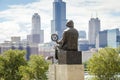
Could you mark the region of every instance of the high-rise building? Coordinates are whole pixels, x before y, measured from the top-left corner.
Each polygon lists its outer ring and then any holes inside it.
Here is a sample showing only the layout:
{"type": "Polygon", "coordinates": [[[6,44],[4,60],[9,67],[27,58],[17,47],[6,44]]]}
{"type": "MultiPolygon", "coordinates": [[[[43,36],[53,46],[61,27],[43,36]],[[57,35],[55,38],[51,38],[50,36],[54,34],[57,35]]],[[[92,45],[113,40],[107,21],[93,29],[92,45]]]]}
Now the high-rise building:
{"type": "Polygon", "coordinates": [[[61,0],[54,0],[53,5],[53,20],[51,22],[51,33],[54,34],[52,33],[57,33],[60,39],[62,37],[62,33],[66,27],[66,21],[67,23],[66,16],[66,3],[61,0]]]}
{"type": "Polygon", "coordinates": [[[79,31],[79,36],[80,40],[81,38],[86,39],[86,32],[84,31],[79,31]]]}
{"type": "Polygon", "coordinates": [[[28,42],[35,43],[43,43],[44,41],[44,32],[45,31],[41,30],[41,26],[40,15],[39,17],[38,13],[34,13],[34,15],[32,17],[32,27],[31,34],[27,36],[28,42]]]}
{"type": "Polygon", "coordinates": [[[78,41],[78,45],[79,51],[85,51],[89,50],[89,47],[88,40],[84,39],[79,39],[78,41]]]}
{"type": "Polygon", "coordinates": [[[80,51],[87,51],[89,48],[88,40],[86,40],[86,32],[84,30],[80,30],[79,33],[79,34],[78,47],[80,51]]]}
{"type": "Polygon", "coordinates": [[[14,42],[20,42],[21,38],[18,36],[13,36],[12,38],[11,36],[11,41],[14,42]]]}
{"type": "Polygon", "coordinates": [[[100,31],[96,39],[96,48],[103,48],[108,46],[109,47],[115,48],[119,47],[120,43],[120,38],[119,31],[120,33],[119,29],[115,28],[117,29],[106,30],[102,31],[100,31]]]}
{"type": "Polygon", "coordinates": [[[108,46],[111,47],[116,48],[120,46],[120,40],[119,29],[110,29],[112,30],[108,30],[108,38],[107,36],[108,40],[108,46]]]}
{"type": "Polygon", "coordinates": [[[97,36],[96,39],[96,48],[100,48],[107,47],[108,44],[107,43],[108,39],[107,41],[108,37],[107,39],[107,30],[103,30],[105,31],[100,31],[97,36]]]}
{"type": "Polygon", "coordinates": [[[89,44],[91,45],[95,45],[96,41],[97,34],[99,33],[100,29],[100,20],[97,18],[91,18],[89,21],[89,34],[88,32],[89,44]]]}

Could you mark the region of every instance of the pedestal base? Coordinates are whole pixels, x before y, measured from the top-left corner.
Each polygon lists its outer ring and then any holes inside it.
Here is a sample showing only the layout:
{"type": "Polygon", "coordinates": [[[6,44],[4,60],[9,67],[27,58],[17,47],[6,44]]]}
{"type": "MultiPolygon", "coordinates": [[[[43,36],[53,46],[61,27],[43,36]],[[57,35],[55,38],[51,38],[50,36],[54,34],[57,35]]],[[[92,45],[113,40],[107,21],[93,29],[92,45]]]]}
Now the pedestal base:
{"type": "Polygon", "coordinates": [[[68,65],[77,64],[82,64],[82,52],[80,51],[64,51],[60,50],[62,51],[58,52],[58,64],[70,64],[68,65]]]}
{"type": "Polygon", "coordinates": [[[49,68],[48,80],[84,80],[84,66],[82,65],[50,65],[49,68]]]}

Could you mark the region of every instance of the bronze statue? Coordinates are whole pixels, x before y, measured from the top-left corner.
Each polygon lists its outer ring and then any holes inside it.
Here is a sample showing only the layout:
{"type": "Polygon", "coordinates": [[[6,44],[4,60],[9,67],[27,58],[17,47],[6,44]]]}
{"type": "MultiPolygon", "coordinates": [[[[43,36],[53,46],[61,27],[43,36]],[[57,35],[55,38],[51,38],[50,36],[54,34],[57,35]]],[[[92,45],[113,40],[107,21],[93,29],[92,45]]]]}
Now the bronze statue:
{"type": "Polygon", "coordinates": [[[62,38],[60,41],[57,41],[55,42],[61,46],[58,46],[59,48],[67,51],[78,51],[78,35],[79,37],[78,31],[74,28],[74,24],[72,20],[71,20],[69,21],[68,21],[66,25],[68,27],[66,28],[68,29],[64,30],[62,38]]]}
{"type": "Polygon", "coordinates": [[[66,25],[67,27],[66,31],[65,29],[62,36],[62,39],[58,41],[58,35],[56,34],[52,34],[51,37],[52,41],[55,41],[58,45],[59,43],[59,45],[55,47],[55,57],[58,61],[58,64],[82,64],[82,52],[80,51],[78,51],[78,35],[79,37],[78,31],[74,28],[74,24],[72,20],[68,21],[66,25]]]}

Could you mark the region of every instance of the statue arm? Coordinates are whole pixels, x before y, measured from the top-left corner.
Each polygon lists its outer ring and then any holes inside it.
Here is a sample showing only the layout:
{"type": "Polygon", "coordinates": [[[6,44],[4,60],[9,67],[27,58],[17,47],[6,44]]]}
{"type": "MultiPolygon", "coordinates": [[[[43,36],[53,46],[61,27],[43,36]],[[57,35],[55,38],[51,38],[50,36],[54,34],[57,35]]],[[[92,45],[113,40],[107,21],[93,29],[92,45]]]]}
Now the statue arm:
{"type": "Polygon", "coordinates": [[[64,32],[61,40],[60,40],[55,43],[59,44],[63,44],[65,42],[66,36],[65,38],[66,32],[64,32]]]}

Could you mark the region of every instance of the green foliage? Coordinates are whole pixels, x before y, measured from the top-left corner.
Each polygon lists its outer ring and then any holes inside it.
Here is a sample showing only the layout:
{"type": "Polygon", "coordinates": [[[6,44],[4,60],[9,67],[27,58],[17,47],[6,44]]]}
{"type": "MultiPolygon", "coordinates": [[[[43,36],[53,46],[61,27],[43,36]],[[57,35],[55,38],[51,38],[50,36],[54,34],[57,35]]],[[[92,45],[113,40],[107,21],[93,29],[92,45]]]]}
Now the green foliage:
{"type": "Polygon", "coordinates": [[[5,52],[0,55],[0,80],[47,80],[47,79],[46,73],[48,69],[48,64],[42,56],[38,56],[38,55],[31,56],[31,57],[29,61],[26,61],[24,57],[25,57],[25,51],[17,50],[9,50],[5,52]]]}
{"type": "Polygon", "coordinates": [[[120,54],[120,45],[117,49],[116,47],[116,51],[120,54]]]}
{"type": "Polygon", "coordinates": [[[46,73],[48,69],[48,65],[49,65],[42,56],[34,55],[33,54],[30,58],[30,61],[28,61],[28,65],[26,66],[22,66],[20,67],[20,71],[23,77],[22,80],[47,80],[47,78],[46,73]]]}
{"type": "Polygon", "coordinates": [[[97,79],[95,80],[108,80],[115,75],[115,74],[120,73],[120,58],[118,53],[119,52],[112,48],[105,48],[100,50],[89,60],[87,67],[88,70],[90,74],[97,76],[97,79]]]}
{"type": "Polygon", "coordinates": [[[0,56],[0,79],[3,80],[21,80],[21,76],[22,77],[19,72],[19,67],[22,65],[26,65],[26,62],[24,58],[25,52],[26,51],[13,50],[9,50],[5,52],[1,55],[0,56]]]}
{"type": "Polygon", "coordinates": [[[84,67],[84,71],[87,71],[87,67],[88,61],[87,61],[83,63],[84,67]]]}

